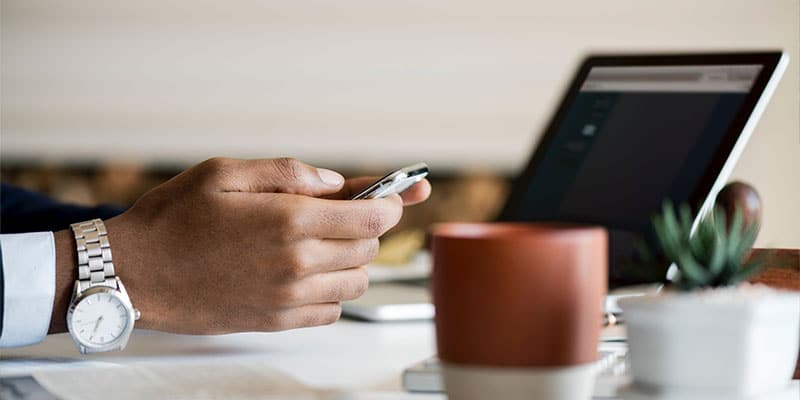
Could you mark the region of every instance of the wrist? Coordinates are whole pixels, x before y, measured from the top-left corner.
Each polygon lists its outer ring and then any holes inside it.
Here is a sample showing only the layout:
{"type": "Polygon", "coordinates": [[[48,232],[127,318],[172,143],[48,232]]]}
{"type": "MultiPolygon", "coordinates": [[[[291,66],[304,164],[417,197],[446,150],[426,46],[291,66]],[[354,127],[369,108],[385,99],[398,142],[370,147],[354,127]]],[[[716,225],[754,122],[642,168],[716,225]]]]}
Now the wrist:
{"type": "Polygon", "coordinates": [[[55,246],[56,252],[56,269],[55,292],[53,309],[50,321],[49,333],[56,333],[65,332],[67,329],[65,316],[71,299],[73,289],[77,275],[77,257],[74,236],[68,229],[59,231],[54,233],[55,246]]]}
{"type": "MultiPolygon", "coordinates": [[[[158,314],[152,310],[145,286],[138,277],[137,269],[143,261],[141,254],[143,250],[141,246],[137,245],[135,230],[131,228],[124,214],[105,221],[108,232],[109,243],[112,250],[116,274],[125,285],[131,301],[142,313],[142,318],[137,321],[137,327],[148,329],[154,327],[153,317],[158,314]]],[[[56,283],[53,310],[50,322],[49,333],[67,332],[66,316],[72,296],[75,283],[78,277],[78,263],[75,238],[73,232],[69,229],[54,232],[56,255],[56,283]]]]}
{"type": "Polygon", "coordinates": [[[145,228],[137,228],[126,212],[104,222],[107,230],[109,243],[113,256],[116,276],[123,282],[131,302],[141,313],[140,319],[136,321],[136,328],[151,329],[156,327],[154,316],[161,315],[156,311],[152,301],[154,297],[148,289],[152,286],[154,277],[145,277],[142,268],[148,261],[146,255],[150,250],[143,240],[144,236],[140,232],[146,232],[145,228]]]}

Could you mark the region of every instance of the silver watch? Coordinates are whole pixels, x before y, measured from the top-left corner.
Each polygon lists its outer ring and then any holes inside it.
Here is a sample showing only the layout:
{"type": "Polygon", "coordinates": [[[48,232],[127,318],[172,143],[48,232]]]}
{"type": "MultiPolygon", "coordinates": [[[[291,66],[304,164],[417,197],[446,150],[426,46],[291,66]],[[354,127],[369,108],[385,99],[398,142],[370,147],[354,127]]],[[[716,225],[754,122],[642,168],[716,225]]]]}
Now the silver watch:
{"type": "Polygon", "coordinates": [[[124,349],[133,330],[135,320],[139,319],[140,313],[133,306],[121,280],[116,276],[106,229],[104,223],[99,218],[71,225],[77,246],[78,262],[78,278],[75,283],[73,294],[67,314],[67,326],[73,340],[83,354],[124,349]]]}

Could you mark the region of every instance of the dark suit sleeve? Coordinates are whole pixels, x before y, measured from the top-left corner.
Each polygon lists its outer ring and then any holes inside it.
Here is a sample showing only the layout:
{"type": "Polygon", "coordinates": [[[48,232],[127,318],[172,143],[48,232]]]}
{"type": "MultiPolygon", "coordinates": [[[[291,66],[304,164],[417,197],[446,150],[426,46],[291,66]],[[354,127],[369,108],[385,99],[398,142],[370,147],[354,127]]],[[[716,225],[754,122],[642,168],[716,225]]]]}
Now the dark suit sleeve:
{"type": "MultiPolygon", "coordinates": [[[[68,228],[71,223],[97,218],[107,219],[117,215],[124,211],[124,208],[113,206],[86,207],[61,203],[40,194],[2,183],[0,187],[0,233],[17,233],[47,231],[56,231],[68,228]]],[[[4,304],[4,285],[2,259],[2,254],[0,249],[0,336],[2,331],[4,304]]]]}
{"type": "Polygon", "coordinates": [[[38,193],[16,187],[3,183],[0,187],[0,233],[16,233],[46,231],[56,231],[68,228],[71,223],[97,218],[107,219],[117,215],[124,211],[122,207],[104,205],[95,207],[88,207],[61,203],[38,193]]]}

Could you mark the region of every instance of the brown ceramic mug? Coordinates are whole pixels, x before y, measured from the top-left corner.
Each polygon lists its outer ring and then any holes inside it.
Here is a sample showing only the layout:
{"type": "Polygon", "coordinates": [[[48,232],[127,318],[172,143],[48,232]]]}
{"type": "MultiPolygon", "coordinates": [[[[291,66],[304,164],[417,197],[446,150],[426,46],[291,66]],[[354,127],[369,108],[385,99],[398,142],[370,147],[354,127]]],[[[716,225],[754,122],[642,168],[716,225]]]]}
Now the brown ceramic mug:
{"type": "Polygon", "coordinates": [[[445,387],[451,400],[487,398],[498,395],[503,398],[590,399],[593,383],[593,373],[602,321],[602,309],[607,287],[607,233],[602,227],[562,224],[489,223],[485,224],[451,223],[432,227],[433,289],[438,355],[442,361],[445,387]]]}

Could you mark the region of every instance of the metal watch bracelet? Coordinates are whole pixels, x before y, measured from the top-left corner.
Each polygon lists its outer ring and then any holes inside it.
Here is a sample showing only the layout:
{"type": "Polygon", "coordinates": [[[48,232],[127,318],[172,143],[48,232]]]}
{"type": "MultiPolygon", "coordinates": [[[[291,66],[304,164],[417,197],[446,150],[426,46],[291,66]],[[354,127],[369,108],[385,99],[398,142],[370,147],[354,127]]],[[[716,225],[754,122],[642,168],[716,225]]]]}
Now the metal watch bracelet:
{"type": "Polygon", "coordinates": [[[106,286],[117,289],[117,282],[109,243],[105,226],[101,219],[92,220],[73,224],[71,226],[76,241],[78,260],[78,285],[81,292],[94,286],[106,286]]]}

